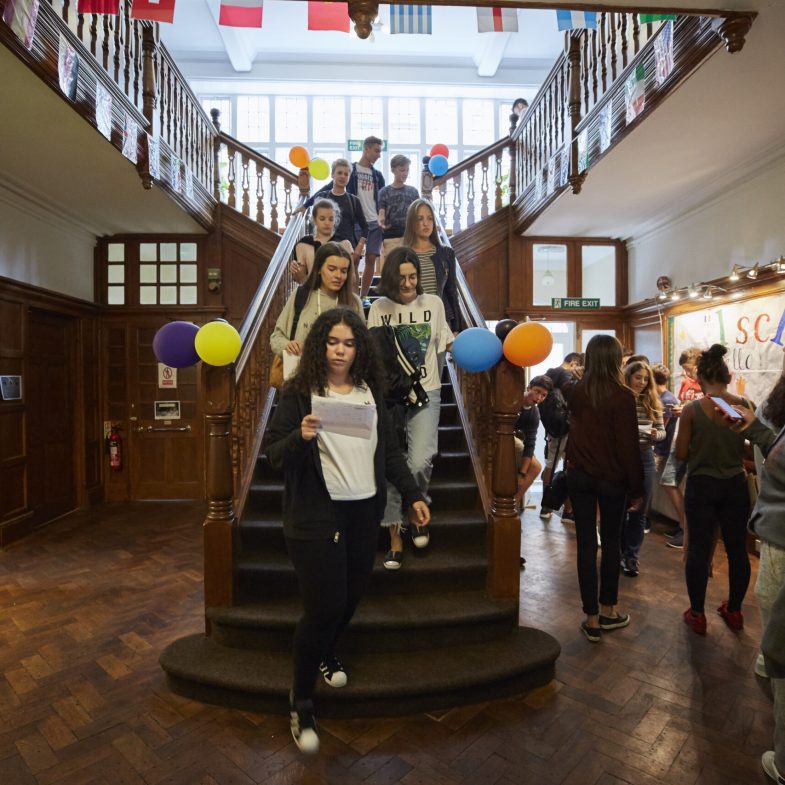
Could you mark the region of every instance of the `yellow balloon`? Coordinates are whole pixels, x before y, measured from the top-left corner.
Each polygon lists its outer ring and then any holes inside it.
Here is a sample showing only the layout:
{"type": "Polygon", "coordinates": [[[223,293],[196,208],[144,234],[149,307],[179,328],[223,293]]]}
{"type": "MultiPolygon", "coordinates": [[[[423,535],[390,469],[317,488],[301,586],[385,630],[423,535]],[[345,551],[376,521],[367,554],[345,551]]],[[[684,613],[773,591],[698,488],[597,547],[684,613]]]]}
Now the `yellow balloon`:
{"type": "Polygon", "coordinates": [[[309,172],[316,180],[324,180],[330,175],[330,167],[325,160],[317,158],[313,158],[308,165],[309,172]]]}
{"type": "Polygon", "coordinates": [[[305,148],[301,146],[293,146],[290,150],[289,155],[289,159],[292,164],[298,168],[303,168],[308,167],[310,159],[309,154],[305,148]]]}
{"type": "Polygon", "coordinates": [[[202,326],[198,331],[194,340],[196,353],[205,362],[214,366],[224,366],[233,362],[239,354],[241,347],[241,339],[237,330],[231,325],[223,321],[213,321],[202,326]]]}

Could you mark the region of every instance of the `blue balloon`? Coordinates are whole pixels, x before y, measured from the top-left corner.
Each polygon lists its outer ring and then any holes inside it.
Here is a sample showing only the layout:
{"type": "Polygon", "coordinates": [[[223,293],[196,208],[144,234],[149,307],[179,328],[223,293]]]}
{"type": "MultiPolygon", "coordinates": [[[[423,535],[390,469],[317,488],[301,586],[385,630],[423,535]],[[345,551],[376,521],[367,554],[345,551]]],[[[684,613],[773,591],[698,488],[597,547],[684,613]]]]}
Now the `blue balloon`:
{"type": "Polygon", "coordinates": [[[185,368],[196,364],[200,359],[195,349],[195,337],[200,327],[190,322],[180,321],[173,321],[163,326],[156,332],[153,342],[153,351],[156,357],[161,363],[176,368],[185,368]]]}
{"type": "Polygon", "coordinates": [[[435,155],[430,158],[428,165],[430,172],[435,176],[441,176],[445,174],[449,168],[448,159],[443,155],[435,155]]]}
{"type": "Polygon", "coordinates": [[[502,343],[494,333],[487,329],[479,327],[473,327],[463,331],[455,338],[452,348],[452,355],[456,363],[466,371],[475,372],[485,371],[496,365],[502,356],[502,343]]]}

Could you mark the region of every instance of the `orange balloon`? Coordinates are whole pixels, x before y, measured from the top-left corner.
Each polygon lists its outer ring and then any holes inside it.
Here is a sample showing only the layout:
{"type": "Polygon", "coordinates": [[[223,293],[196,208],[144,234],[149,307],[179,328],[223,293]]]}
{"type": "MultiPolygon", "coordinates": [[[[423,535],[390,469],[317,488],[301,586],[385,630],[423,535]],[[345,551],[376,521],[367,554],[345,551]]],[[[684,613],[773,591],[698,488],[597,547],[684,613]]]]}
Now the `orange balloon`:
{"type": "Polygon", "coordinates": [[[518,325],[511,330],[506,337],[503,344],[503,353],[507,360],[516,366],[529,367],[538,364],[546,359],[551,352],[553,341],[550,331],[543,324],[536,322],[526,322],[518,325]]]}
{"type": "Polygon", "coordinates": [[[308,167],[310,160],[309,152],[303,146],[294,146],[290,150],[289,157],[290,162],[299,169],[308,167]]]}

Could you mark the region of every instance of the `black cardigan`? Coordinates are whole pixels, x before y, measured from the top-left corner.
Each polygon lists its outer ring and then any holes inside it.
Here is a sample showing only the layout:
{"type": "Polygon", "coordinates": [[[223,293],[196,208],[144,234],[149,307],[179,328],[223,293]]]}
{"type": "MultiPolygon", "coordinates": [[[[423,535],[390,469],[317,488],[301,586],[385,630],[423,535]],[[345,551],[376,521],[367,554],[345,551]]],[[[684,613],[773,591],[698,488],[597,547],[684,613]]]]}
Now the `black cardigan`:
{"type": "MultiPolygon", "coordinates": [[[[300,431],[302,419],[311,412],[311,397],[285,391],[279,399],[266,439],[265,451],[272,468],[284,470],[283,522],[285,536],[294,539],[332,539],[337,531],[333,507],[325,482],[316,438],[304,441],[300,431]]],[[[393,483],[399,490],[406,506],[424,499],[406,463],[383,399],[374,393],[377,410],[377,445],[374,456],[374,468],[377,491],[374,497],[378,522],[382,519],[386,504],[386,479],[393,483]]]]}

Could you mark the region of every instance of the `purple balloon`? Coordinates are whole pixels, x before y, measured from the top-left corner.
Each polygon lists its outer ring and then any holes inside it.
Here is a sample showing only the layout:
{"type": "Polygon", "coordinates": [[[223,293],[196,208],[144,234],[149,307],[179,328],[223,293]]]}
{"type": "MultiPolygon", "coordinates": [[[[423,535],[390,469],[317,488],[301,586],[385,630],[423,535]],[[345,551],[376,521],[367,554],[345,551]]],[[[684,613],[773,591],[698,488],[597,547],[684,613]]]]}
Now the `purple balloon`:
{"type": "Polygon", "coordinates": [[[190,322],[180,321],[173,321],[163,326],[156,332],[153,342],[153,350],[156,357],[163,364],[176,368],[184,368],[197,364],[200,359],[195,349],[195,337],[200,327],[190,322]]]}

